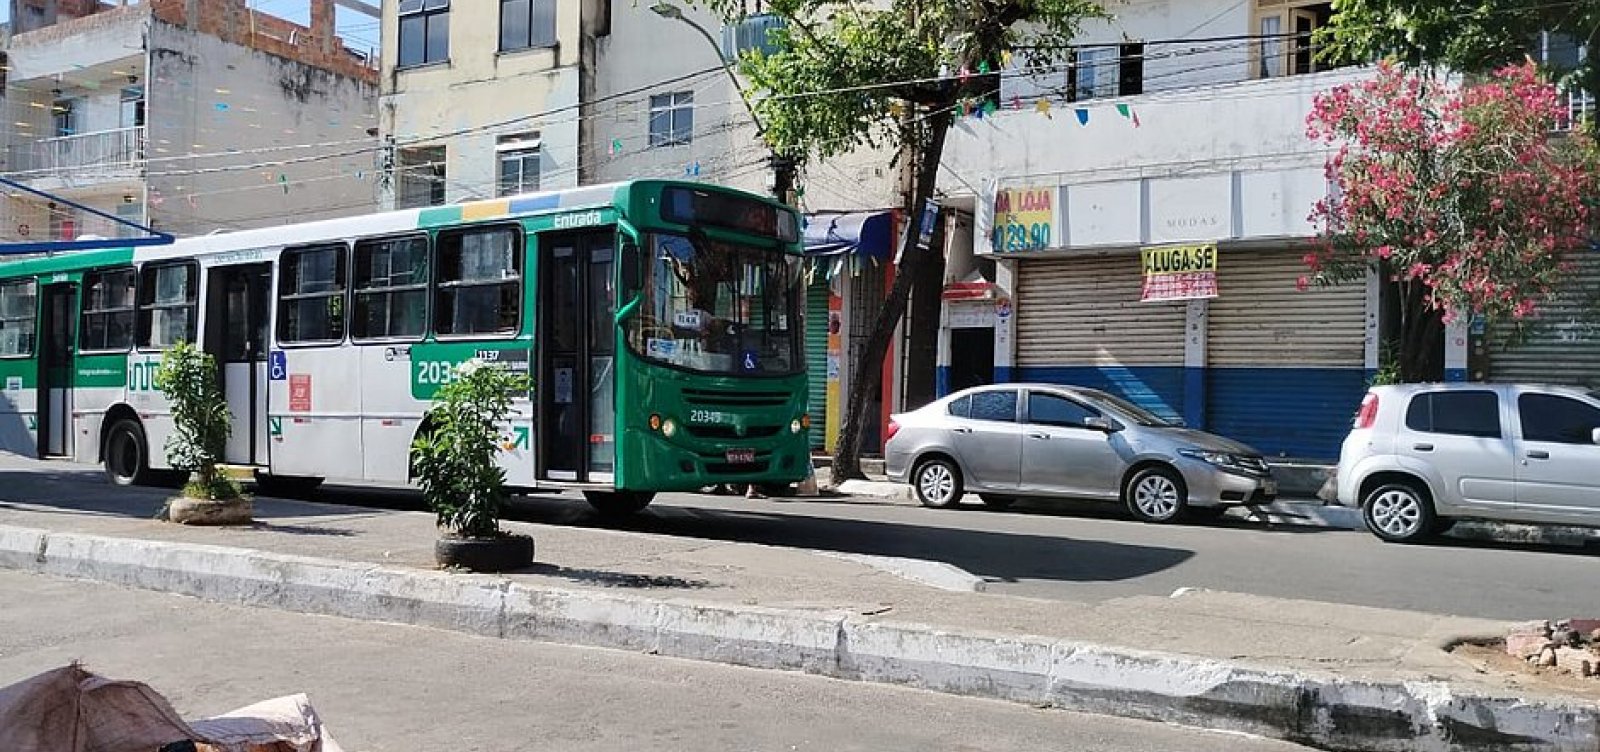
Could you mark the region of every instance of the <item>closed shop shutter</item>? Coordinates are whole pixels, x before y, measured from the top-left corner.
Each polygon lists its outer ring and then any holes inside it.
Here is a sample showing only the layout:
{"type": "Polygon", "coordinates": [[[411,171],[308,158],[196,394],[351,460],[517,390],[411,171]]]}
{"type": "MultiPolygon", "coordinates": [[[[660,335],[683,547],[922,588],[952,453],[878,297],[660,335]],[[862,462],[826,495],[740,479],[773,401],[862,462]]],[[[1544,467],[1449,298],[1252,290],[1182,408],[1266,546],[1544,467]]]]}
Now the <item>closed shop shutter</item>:
{"type": "Polygon", "coordinates": [[[1177,420],[1183,413],[1183,360],[1186,305],[1182,303],[1140,303],[1142,281],[1138,254],[1076,258],[1024,260],[1019,263],[1019,284],[1016,296],[1017,375],[1020,380],[1068,384],[1101,389],[1122,396],[1165,417],[1177,420]]]}
{"type": "Polygon", "coordinates": [[[1251,445],[1271,457],[1334,460],[1365,389],[1366,286],[1362,282],[1297,290],[1297,278],[1307,274],[1300,251],[1222,251],[1219,259],[1219,297],[1209,301],[1207,331],[1206,428],[1251,445]]]}
{"type": "Polygon", "coordinates": [[[808,384],[808,410],[813,426],[810,432],[811,445],[815,450],[825,445],[825,428],[827,373],[828,305],[830,291],[827,279],[820,279],[808,287],[806,305],[806,336],[805,349],[808,384]]]}
{"type": "Polygon", "coordinates": [[[1499,327],[1487,352],[1490,380],[1499,382],[1555,384],[1600,388],[1600,250],[1581,253],[1570,284],[1560,291],[1557,300],[1542,307],[1537,320],[1520,342],[1509,343],[1509,327],[1499,327]]]}

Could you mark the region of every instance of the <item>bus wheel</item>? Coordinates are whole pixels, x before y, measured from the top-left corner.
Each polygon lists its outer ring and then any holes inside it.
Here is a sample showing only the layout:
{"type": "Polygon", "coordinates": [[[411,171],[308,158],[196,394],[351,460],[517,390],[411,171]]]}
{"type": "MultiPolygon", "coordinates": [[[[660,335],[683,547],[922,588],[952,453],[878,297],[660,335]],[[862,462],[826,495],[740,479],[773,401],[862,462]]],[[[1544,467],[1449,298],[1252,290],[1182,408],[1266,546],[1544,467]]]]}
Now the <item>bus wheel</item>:
{"type": "Polygon", "coordinates": [[[642,510],[650,504],[654,497],[655,493],[622,491],[616,492],[585,491],[584,495],[588,503],[596,510],[604,515],[623,515],[636,513],[642,510]]]}
{"type": "Polygon", "coordinates": [[[123,419],[112,425],[107,434],[103,451],[105,471],[110,481],[116,486],[149,485],[156,479],[149,467],[146,440],[140,424],[132,419],[123,419]]]}
{"type": "Polygon", "coordinates": [[[324,479],[319,477],[290,476],[272,475],[257,473],[255,477],[256,489],[258,493],[273,496],[297,497],[311,493],[321,485],[324,479]]]}

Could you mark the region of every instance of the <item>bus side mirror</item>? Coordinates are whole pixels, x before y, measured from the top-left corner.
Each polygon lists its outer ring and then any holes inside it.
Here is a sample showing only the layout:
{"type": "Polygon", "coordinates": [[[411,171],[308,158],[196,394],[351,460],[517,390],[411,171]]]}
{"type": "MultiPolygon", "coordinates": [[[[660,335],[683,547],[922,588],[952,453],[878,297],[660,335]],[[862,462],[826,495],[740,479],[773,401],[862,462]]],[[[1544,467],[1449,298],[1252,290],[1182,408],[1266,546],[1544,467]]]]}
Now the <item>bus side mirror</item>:
{"type": "Polygon", "coordinates": [[[621,245],[621,250],[619,255],[622,293],[618,298],[623,299],[629,299],[636,294],[642,285],[643,270],[640,249],[637,243],[630,239],[624,239],[621,245]]]}

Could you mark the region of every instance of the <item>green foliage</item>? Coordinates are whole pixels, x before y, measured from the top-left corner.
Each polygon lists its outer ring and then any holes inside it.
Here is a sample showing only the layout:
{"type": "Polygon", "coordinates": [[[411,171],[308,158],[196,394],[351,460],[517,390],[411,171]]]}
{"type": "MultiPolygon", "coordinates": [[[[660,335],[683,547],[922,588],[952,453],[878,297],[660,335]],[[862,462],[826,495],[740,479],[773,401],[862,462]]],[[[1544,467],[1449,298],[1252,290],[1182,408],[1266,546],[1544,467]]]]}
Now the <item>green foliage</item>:
{"type": "MultiPolygon", "coordinates": [[[[909,128],[903,115],[952,109],[962,98],[990,95],[999,79],[979,73],[998,70],[1011,54],[1033,66],[1053,66],[1065,60],[1071,41],[1085,19],[1107,17],[1100,5],[1090,0],[902,0],[873,4],[841,0],[773,0],[763,10],[783,20],[783,26],[770,33],[775,52],[748,51],[741,61],[741,70],[763,96],[756,105],[769,144],[780,153],[799,159],[824,159],[864,146],[919,147],[935,142],[921,129],[909,128]]],[[[742,18],[748,6],[739,0],[705,0],[705,4],[731,24],[742,18]]]]}
{"type": "Polygon", "coordinates": [[[194,498],[229,499],[239,497],[239,486],[220,474],[216,468],[231,432],[231,416],[219,383],[215,361],[211,356],[187,342],[179,342],[164,352],[155,376],[156,385],[168,399],[173,413],[174,427],[164,444],[168,462],[175,468],[192,472],[192,482],[183,490],[194,498]]]}
{"type": "Polygon", "coordinates": [[[436,512],[438,526],[463,538],[490,538],[499,535],[498,517],[505,499],[504,471],[495,464],[502,440],[499,426],[510,409],[513,394],[528,391],[528,378],[500,368],[488,366],[475,359],[457,366],[455,380],[441,388],[435,396],[435,404],[428,414],[433,429],[417,437],[412,446],[414,468],[429,508],[436,512]]]}

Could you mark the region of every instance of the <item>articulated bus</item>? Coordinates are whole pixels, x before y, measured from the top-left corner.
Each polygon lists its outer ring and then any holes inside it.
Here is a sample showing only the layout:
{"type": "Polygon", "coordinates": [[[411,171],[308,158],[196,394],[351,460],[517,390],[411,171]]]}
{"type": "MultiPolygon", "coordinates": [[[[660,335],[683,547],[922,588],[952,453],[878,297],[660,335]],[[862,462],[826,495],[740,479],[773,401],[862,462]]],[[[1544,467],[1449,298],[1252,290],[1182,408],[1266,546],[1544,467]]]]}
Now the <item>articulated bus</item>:
{"type": "Polygon", "coordinates": [[[171,427],[170,411],[153,378],[164,347],[193,341],[215,358],[234,425],[223,461],[253,471],[262,491],[312,488],[321,481],[412,482],[410,449],[436,392],[469,359],[530,374],[533,386],[506,417],[500,462],[515,489],[579,490],[601,512],[637,512],[660,491],[693,490],[722,483],[780,487],[804,479],[809,469],[803,347],[800,224],[795,211],[765,198],[699,183],[637,181],[176,240],[171,246],[66,253],[0,263],[0,450],[101,463],[116,484],[154,482],[172,474],[162,449],[171,427]]]}

